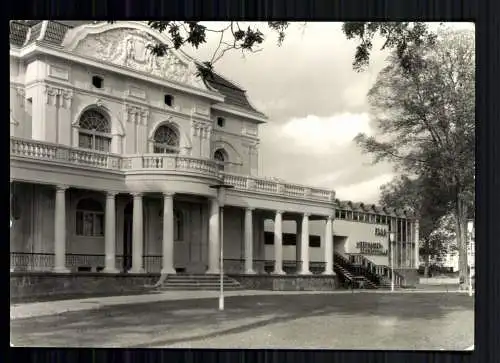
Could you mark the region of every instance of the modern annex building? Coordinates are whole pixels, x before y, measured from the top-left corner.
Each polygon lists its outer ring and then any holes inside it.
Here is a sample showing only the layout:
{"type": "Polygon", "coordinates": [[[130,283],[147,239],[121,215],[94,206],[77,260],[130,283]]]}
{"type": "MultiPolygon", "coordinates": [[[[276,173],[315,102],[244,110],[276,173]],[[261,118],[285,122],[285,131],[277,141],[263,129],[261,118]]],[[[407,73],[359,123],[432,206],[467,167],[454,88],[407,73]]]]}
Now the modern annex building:
{"type": "Polygon", "coordinates": [[[369,275],[388,276],[391,255],[394,267],[402,276],[418,267],[418,222],[409,212],[338,200],[333,190],[293,184],[258,175],[259,126],[267,122],[267,117],[252,106],[243,89],[219,75],[204,80],[196,77],[197,63],[180,51],[172,51],[163,57],[152,56],[147,47],[154,41],[170,43],[167,37],[150,29],[144,22],[102,22],[72,26],[64,22],[46,21],[10,22],[10,93],[11,271],[42,271],[77,274],[90,271],[102,274],[209,274],[219,272],[219,221],[222,210],[224,273],[245,276],[281,276],[285,274],[350,277],[355,264],[369,275]],[[219,184],[231,185],[223,200],[217,197],[217,190],[210,187],[219,184]],[[389,244],[389,230],[395,233],[393,243],[389,244]]]}

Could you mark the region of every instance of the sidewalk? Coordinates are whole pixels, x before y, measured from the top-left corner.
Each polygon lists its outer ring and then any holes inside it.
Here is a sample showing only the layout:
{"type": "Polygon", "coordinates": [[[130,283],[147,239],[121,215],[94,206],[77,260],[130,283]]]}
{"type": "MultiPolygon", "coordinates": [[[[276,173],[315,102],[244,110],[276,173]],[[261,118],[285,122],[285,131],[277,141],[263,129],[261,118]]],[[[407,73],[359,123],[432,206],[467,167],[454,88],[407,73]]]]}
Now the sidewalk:
{"type": "MultiPolygon", "coordinates": [[[[216,299],[219,295],[219,291],[165,291],[142,295],[126,295],[106,297],[100,297],[77,299],[30,303],[18,304],[12,304],[10,312],[11,319],[18,319],[60,314],[68,312],[97,309],[107,306],[148,303],[164,301],[174,301],[210,298],[216,299]]],[[[329,294],[359,294],[374,293],[391,294],[391,291],[385,290],[365,290],[315,291],[280,291],[258,290],[243,290],[239,291],[228,291],[223,294],[227,297],[236,296],[279,295],[329,294]]],[[[462,291],[430,290],[412,289],[414,290],[399,290],[392,293],[394,294],[421,293],[467,293],[462,291]]]]}

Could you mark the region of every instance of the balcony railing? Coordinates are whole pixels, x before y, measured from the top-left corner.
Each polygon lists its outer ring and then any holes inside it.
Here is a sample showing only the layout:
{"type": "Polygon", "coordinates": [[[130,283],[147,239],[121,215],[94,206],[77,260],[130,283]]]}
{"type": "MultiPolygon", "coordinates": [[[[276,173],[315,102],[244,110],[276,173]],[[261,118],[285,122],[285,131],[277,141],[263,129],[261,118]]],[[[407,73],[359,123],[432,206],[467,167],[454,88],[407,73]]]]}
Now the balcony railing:
{"type": "Polygon", "coordinates": [[[121,155],[65,146],[63,145],[33,140],[10,137],[10,152],[11,156],[56,162],[88,166],[103,169],[108,169],[126,172],[130,171],[151,170],[161,170],[185,173],[199,174],[212,177],[222,177],[224,182],[234,186],[236,190],[244,190],[277,195],[325,201],[333,201],[336,194],[332,191],[279,181],[270,179],[219,171],[219,165],[215,160],[196,158],[172,154],[161,154],[121,155]]]}

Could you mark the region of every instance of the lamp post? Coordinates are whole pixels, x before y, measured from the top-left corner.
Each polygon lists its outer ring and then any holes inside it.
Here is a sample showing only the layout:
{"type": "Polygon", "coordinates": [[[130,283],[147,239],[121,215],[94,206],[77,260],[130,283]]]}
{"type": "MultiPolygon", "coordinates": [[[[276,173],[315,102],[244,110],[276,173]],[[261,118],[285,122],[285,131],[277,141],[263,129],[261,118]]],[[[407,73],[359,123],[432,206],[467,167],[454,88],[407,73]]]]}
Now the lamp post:
{"type": "Polygon", "coordinates": [[[393,244],[395,237],[395,233],[393,232],[389,232],[389,243],[391,254],[390,258],[391,278],[391,292],[394,292],[395,277],[394,274],[394,252],[393,244]]]}
{"type": "Polygon", "coordinates": [[[220,279],[219,308],[220,312],[224,310],[224,296],[223,279],[224,275],[223,264],[223,227],[224,207],[226,190],[234,188],[234,186],[222,183],[221,184],[211,185],[209,188],[216,189],[217,193],[217,197],[219,208],[219,221],[218,225],[219,233],[218,233],[220,253],[219,258],[220,279]]]}

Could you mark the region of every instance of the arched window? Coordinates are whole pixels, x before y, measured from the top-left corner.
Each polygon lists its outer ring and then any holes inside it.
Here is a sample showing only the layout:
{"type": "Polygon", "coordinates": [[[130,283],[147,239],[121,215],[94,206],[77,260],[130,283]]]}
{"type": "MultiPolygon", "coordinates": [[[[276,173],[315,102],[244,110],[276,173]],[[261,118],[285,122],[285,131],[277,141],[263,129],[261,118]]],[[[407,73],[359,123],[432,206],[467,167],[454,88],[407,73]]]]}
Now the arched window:
{"type": "Polygon", "coordinates": [[[86,110],[81,116],[79,122],[79,147],[87,149],[91,149],[100,151],[109,152],[111,141],[111,130],[109,121],[103,114],[96,110],[86,110]]]}
{"type": "Polygon", "coordinates": [[[161,125],[156,131],[154,135],[154,153],[177,153],[179,149],[179,136],[177,132],[172,128],[166,125],[161,125]]]}
{"type": "Polygon", "coordinates": [[[104,236],[104,211],[102,205],[94,199],[90,198],[86,198],[79,201],[76,208],[76,235],[81,236],[104,236]]]}
{"type": "Polygon", "coordinates": [[[220,163],[218,166],[219,170],[223,171],[224,169],[224,163],[227,162],[227,155],[224,149],[217,149],[214,153],[214,160],[220,163]]]}

